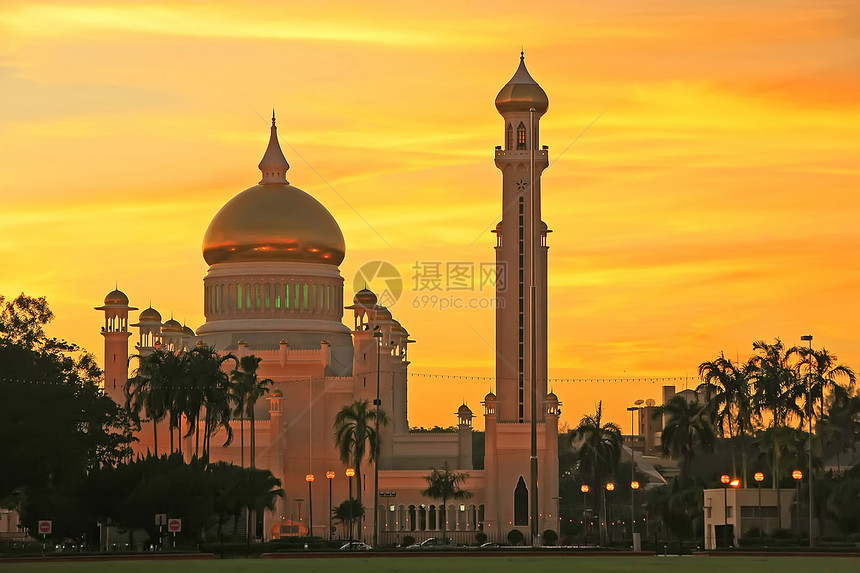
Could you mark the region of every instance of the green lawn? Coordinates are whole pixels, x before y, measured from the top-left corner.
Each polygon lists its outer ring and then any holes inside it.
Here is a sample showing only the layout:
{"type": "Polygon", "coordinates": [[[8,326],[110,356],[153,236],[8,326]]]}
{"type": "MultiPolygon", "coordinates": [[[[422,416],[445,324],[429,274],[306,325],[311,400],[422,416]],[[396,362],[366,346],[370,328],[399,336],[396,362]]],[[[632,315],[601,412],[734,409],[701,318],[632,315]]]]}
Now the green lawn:
{"type": "Polygon", "coordinates": [[[860,558],[854,557],[547,557],[473,557],[466,555],[461,557],[383,558],[367,558],[359,557],[331,559],[327,558],[301,559],[252,559],[169,561],[42,562],[18,564],[0,563],[2,573],[143,573],[331,573],[347,570],[351,573],[449,573],[484,571],[495,573],[589,573],[642,572],[669,573],[677,571],[694,571],[698,573],[776,573],[785,571],[795,573],[835,573],[860,571],[860,558]]]}

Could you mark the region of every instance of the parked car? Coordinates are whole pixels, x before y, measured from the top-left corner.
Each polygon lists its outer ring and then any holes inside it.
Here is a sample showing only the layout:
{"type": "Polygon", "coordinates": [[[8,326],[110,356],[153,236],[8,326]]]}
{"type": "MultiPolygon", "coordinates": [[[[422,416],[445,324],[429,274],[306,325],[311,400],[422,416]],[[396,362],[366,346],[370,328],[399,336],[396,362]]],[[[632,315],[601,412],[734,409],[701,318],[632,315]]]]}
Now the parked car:
{"type": "Polygon", "coordinates": [[[355,540],[347,543],[340,547],[340,551],[367,551],[372,550],[372,547],[363,542],[355,540]]]}
{"type": "Polygon", "coordinates": [[[420,543],[409,546],[406,550],[448,550],[455,549],[456,546],[453,540],[448,538],[430,538],[420,543]]]}

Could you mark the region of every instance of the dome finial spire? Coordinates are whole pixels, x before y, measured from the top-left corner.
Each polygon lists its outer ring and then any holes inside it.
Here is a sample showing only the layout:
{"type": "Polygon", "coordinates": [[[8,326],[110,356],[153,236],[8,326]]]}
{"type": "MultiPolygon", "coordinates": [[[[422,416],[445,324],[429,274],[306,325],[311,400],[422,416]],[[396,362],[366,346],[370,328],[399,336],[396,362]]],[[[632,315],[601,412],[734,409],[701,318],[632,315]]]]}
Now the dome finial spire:
{"type": "Polygon", "coordinates": [[[275,111],[273,107],[272,120],[272,124],[270,130],[270,139],[265,153],[258,167],[262,173],[261,184],[273,183],[278,184],[287,184],[286,172],[290,167],[279,145],[276,124],[275,111]]]}

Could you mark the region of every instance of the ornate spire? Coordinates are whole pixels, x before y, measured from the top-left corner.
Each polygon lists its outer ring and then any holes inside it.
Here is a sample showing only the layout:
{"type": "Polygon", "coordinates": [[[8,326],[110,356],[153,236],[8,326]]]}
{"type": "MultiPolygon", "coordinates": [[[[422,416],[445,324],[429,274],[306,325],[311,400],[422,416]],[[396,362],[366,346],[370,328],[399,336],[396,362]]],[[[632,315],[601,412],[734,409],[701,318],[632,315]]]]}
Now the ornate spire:
{"type": "Polygon", "coordinates": [[[286,172],[289,168],[289,164],[283,154],[278,141],[275,113],[273,108],[272,124],[271,126],[270,139],[266,151],[258,167],[262,173],[261,184],[273,183],[280,184],[288,183],[286,176],[286,172]]]}

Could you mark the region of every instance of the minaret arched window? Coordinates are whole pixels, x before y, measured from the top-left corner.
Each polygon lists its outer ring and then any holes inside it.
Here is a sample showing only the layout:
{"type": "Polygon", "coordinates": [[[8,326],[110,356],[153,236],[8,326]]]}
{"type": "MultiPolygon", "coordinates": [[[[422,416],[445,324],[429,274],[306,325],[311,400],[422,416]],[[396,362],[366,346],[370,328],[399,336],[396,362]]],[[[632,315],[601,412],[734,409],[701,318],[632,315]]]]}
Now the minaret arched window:
{"type": "Polygon", "coordinates": [[[524,124],[521,122],[517,129],[517,150],[526,150],[527,134],[527,130],[524,124]]]}
{"type": "Polygon", "coordinates": [[[512,150],[514,147],[514,134],[512,125],[508,122],[506,130],[506,145],[505,150],[512,150]]]}

